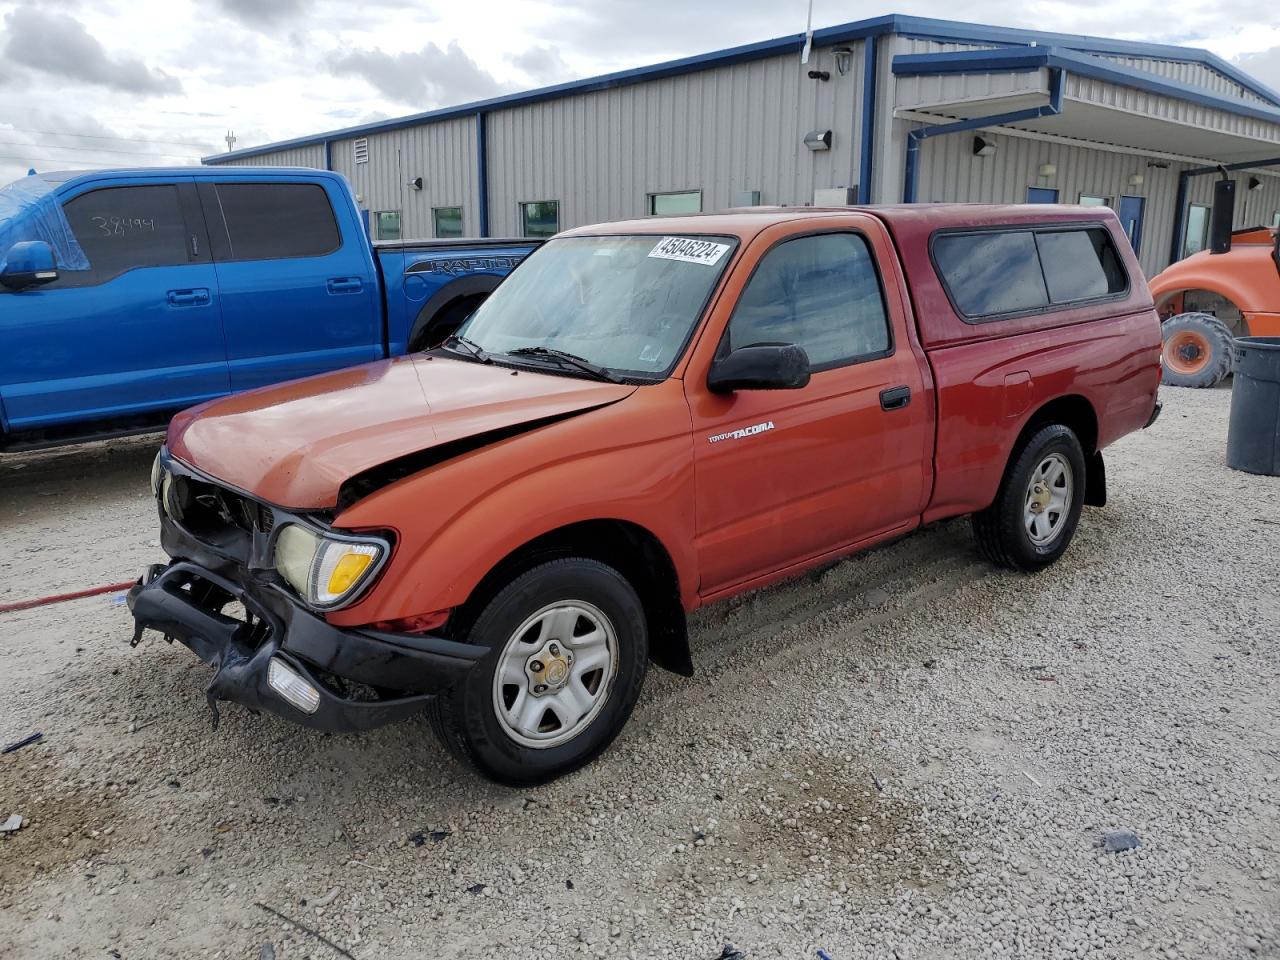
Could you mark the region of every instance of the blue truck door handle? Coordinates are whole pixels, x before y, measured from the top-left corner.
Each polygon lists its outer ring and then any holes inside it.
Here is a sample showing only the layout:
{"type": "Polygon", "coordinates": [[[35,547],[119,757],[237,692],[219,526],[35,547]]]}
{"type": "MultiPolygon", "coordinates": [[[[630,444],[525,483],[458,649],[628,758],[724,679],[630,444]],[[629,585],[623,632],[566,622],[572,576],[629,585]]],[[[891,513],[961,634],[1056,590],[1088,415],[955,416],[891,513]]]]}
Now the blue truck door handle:
{"type": "Polygon", "coordinates": [[[183,290],[170,290],[167,294],[167,300],[169,304],[174,306],[197,305],[204,305],[210,303],[210,295],[208,289],[204,288],[183,290]]]}
{"type": "Polygon", "coordinates": [[[356,293],[360,292],[363,288],[363,284],[360,278],[330,278],[327,282],[327,288],[329,292],[333,294],[356,293]]]}

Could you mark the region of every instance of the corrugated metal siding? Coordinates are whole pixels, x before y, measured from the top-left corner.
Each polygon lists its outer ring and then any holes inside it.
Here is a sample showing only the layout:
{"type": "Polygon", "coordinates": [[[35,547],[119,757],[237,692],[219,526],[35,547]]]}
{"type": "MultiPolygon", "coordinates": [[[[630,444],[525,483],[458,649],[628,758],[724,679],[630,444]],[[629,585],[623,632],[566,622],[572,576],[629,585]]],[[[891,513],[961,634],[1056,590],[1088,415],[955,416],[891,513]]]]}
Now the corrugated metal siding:
{"type": "Polygon", "coordinates": [[[933,76],[904,76],[897,79],[895,95],[895,106],[907,109],[939,103],[954,103],[960,101],[1038,93],[1048,95],[1047,72],[1041,70],[1027,72],[981,73],[933,76]]]}
{"type": "Polygon", "coordinates": [[[476,126],[474,118],[462,118],[368,136],[368,163],[354,164],[354,139],[333,141],[331,151],[334,169],[346,176],[358,198],[360,207],[370,212],[401,210],[402,235],[406,239],[431,238],[433,227],[431,213],[433,207],[463,206],[463,232],[470,236],[479,235],[476,142],[476,126]],[[423,177],[423,189],[415,190],[407,184],[416,177],[423,177]]]}
{"type": "Polygon", "coordinates": [[[1194,86],[1216,93],[1244,99],[1250,102],[1265,105],[1275,105],[1266,99],[1248,90],[1234,80],[1203,64],[1182,61],[1108,55],[1094,55],[1099,59],[1123,65],[1194,86]]]}
{"type": "Polygon", "coordinates": [[[1068,74],[1065,93],[1068,98],[1081,100],[1154,118],[1192,125],[1204,129],[1280,144],[1280,124],[1235,114],[1188,101],[1151,93],[1091,78],[1068,74]]]}
{"type": "MultiPolygon", "coordinates": [[[[1272,226],[1273,219],[1280,210],[1280,177],[1274,173],[1238,171],[1230,175],[1237,180],[1237,194],[1234,224],[1236,229],[1261,225],[1272,226]],[[1251,191],[1246,188],[1251,176],[1256,176],[1260,184],[1258,189],[1251,191]]],[[[1191,178],[1188,187],[1188,203],[1212,205],[1214,183],[1219,177],[1211,174],[1191,178]]]]}
{"type": "Polygon", "coordinates": [[[832,50],[816,48],[806,66],[795,56],[773,58],[498,111],[488,117],[491,232],[498,234],[519,232],[518,203],[539,200],[560,201],[560,227],[645,215],[648,193],[701,189],[704,210],[728,207],[739,190],[760,190],[765,204],[811,202],[815,188],[854,186],[857,180],[857,137],[862,85],[861,44],[856,44],[845,76],[839,75],[832,50]],[[801,143],[805,134],[814,129],[833,129],[832,150],[813,153],[801,143]],[[827,83],[807,78],[810,69],[830,71],[827,83]]]}
{"type": "MultiPolygon", "coordinates": [[[[1115,207],[1123,195],[1145,197],[1140,260],[1149,277],[1168,264],[1178,176],[1187,166],[1175,163],[1163,168],[1146,166],[1148,158],[989,132],[998,146],[993,156],[973,157],[968,134],[942,136],[923,143],[918,194],[920,201],[1025,203],[1029,186],[1058,189],[1060,202],[1077,203],[1081,195],[1107,197],[1115,207]],[[1058,172],[1052,177],[1040,177],[1037,172],[1044,163],[1055,163],[1058,172]],[[1142,185],[1131,186],[1128,179],[1136,173],[1144,179],[1142,185]]],[[[1247,218],[1271,200],[1260,196],[1241,207],[1241,218],[1247,218]]],[[[1212,192],[1211,178],[1194,178],[1195,190],[1212,192]]],[[[1272,178],[1280,189],[1280,178],[1272,178]]]]}
{"type": "Polygon", "coordinates": [[[288,149],[253,157],[234,159],[216,165],[220,166],[280,166],[324,168],[324,152],[323,145],[310,145],[288,149]]]}

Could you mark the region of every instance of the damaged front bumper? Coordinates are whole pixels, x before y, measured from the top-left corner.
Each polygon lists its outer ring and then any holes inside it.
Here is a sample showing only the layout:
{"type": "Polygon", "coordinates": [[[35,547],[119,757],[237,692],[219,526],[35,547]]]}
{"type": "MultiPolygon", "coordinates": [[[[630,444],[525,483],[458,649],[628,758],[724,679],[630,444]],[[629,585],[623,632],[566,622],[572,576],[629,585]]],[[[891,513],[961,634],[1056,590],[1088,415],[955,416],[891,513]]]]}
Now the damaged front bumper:
{"type": "Polygon", "coordinates": [[[306,726],[329,731],[366,730],[420,713],[432,695],[453,684],[487,653],[487,649],[431,635],[393,633],[365,628],[338,628],[306,608],[276,581],[273,572],[253,569],[191,535],[161,510],[162,544],[174,562],[151,566],[126,598],[135,621],[134,647],[148,628],[183,643],[216,671],[206,691],[216,724],[218,701],[236,702],[254,710],[266,710],[306,726]]]}

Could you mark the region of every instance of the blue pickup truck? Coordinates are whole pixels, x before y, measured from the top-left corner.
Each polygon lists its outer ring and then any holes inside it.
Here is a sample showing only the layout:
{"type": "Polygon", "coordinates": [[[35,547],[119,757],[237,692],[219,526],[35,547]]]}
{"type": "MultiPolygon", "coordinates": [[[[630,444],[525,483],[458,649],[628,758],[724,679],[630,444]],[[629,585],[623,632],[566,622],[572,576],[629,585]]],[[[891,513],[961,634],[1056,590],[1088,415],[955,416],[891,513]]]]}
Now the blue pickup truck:
{"type": "Polygon", "coordinates": [[[191,167],[30,175],[0,189],[0,451],[157,429],[178,409],[225,394],[432,346],[443,340],[537,243],[529,240],[444,240],[371,243],[355,197],[341,175],[312,169],[191,167]]]}

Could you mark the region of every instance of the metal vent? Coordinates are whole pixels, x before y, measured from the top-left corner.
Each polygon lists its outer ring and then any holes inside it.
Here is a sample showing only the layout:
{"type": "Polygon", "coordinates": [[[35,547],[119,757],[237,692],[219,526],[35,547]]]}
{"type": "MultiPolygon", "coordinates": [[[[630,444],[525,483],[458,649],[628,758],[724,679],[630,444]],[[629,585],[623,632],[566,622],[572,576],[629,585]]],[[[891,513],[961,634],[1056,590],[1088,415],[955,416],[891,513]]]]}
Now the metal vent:
{"type": "Polygon", "coordinates": [[[367,138],[361,138],[353,141],[353,155],[354,163],[361,164],[368,162],[368,142],[367,138]]]}

